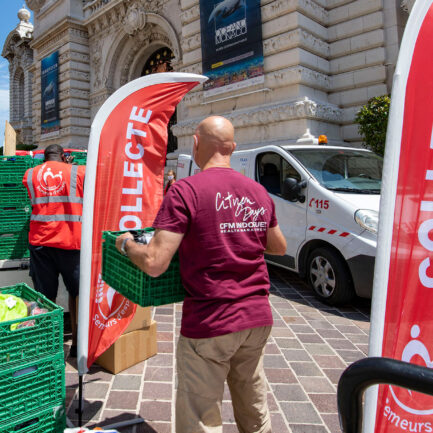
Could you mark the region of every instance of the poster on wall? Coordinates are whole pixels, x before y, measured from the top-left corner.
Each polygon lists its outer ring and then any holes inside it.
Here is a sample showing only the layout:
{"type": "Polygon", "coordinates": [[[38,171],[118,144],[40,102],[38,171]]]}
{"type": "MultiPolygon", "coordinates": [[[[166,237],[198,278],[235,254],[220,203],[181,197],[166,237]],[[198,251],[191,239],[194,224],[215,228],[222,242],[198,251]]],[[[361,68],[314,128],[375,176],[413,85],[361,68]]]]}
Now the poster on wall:
{"type": "Polygon", "coordinates": [[[204,85],[204,96],[207,97],[262,83],[264,82],[264,66],[262,36],[260,0],[200,0],[201,41],[203,74],[209,78],[204,85]]]}
{"type": "Polygon", "coordinates": [[[50,55],[41,60],[41,138],[50,138],[48,137],[59,135],[60,126],[59,105],[58,74],[58,50],[50,55]]]}

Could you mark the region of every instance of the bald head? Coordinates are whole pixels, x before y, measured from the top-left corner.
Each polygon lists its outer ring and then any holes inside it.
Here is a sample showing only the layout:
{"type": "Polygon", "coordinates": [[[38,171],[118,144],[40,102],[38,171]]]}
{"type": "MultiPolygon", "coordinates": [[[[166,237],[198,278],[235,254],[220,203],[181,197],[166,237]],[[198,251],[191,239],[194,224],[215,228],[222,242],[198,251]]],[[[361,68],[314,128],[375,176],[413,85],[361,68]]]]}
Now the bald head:
{"type": "Polygon", "coordinates": [[[194,155],[197,165],[203,170],[207,165],[216,166],[230,166],[230,157],[236,146],[234,142],[234,129],[232,123],[226,118],[219,116],[212,116],[203,120],[198,126],[195,134],[194,155]]]}

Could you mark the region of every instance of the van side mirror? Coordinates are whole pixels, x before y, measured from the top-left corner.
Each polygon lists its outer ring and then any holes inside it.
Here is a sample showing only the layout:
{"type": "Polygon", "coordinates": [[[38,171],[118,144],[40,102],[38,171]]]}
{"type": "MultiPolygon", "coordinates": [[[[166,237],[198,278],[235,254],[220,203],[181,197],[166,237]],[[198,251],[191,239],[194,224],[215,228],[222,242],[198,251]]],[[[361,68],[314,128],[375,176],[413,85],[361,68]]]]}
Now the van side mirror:
{"type": "Polygon", "coordinates": [[[305,200],[305,196],[300,191],[307,186],[307,181],[302,181],[298,182],[295,178],[287,177],[283,183],[282,194],[283,198],[289,201],[294,202],[298,201],[304,204],[305,200]]]}

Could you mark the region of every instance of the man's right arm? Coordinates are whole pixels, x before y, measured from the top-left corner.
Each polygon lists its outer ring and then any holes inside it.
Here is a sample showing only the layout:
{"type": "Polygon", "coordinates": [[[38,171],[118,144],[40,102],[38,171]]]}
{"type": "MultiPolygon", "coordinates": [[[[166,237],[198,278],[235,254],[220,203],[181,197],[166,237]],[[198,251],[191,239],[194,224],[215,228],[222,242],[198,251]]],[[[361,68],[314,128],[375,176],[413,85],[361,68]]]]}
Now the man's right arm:
{"type": "Polygon", "coordinates": [[[286,252],[286,246],[287,248],[286,240],[279,227],[279,225],[277,225],[268,229],[267,234],[267,241],[266,248],[264,252],[265,254],[276,255],[284,255],[286,252]]]}

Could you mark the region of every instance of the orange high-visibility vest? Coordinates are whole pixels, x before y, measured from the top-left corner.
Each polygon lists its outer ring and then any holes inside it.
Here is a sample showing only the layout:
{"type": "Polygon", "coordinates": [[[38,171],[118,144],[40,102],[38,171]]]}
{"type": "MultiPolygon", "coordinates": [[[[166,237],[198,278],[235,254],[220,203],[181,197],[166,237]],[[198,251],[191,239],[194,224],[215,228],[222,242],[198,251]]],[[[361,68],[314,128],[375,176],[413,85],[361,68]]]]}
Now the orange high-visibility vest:
{"type": "Polygon", "coordinates": [[[82,214],[85,167],[54,161],[48,161],[41,165],[27,170],[23,179],[23,183],[26,187],[32,204],[32,212],[30,221],[29,244],[37,246],[47,246],[70,250],[80,249],[81,243],[81,222],[82,214]]]}

